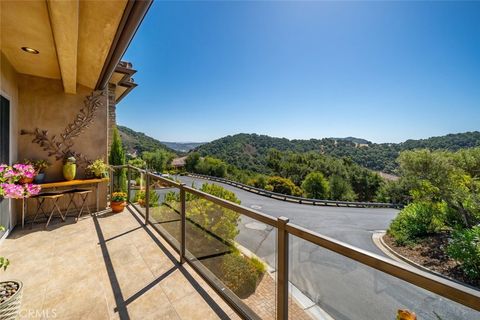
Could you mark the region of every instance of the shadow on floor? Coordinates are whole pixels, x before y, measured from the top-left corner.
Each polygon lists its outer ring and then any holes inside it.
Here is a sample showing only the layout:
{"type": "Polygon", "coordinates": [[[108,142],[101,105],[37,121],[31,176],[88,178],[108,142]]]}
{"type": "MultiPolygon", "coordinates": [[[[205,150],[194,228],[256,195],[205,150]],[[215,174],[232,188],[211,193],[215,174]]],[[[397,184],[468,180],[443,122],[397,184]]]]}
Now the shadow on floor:
{"type": "Polygon", "coordinates": [[[130,207],[127,207],[127,211],[135,218],[139,226],[108,239],[105,239],[99,221],[103,217],[111,216],[111,213],[105,213],[101,215],[94,215],[93,219],[98,238],[110,283],[113,292],[116,305],[115,312],[118,312],[119,317],[123,320],[130,319],[127,306],[154,287],[171,274],[178,269],[187,280],[195,289],[196,291],[212,309],[220,319],[229,319],[229,317],[225,312],[212,298],[176,258],[165,246],[154,233],[150,230],[130,207]],[[123,296],[120,285],[113,266],[107,246],[107,242],[120,237],[142,228],[169,259],[174,264],[171,268],[140,290],[127,299],[123,296]]]}

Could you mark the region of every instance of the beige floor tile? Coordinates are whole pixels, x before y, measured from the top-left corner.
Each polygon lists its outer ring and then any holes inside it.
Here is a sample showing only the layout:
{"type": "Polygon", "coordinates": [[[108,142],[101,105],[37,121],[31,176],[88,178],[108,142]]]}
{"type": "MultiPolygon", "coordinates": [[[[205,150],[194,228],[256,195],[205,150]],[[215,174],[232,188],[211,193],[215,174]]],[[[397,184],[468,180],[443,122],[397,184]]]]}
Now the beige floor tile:
{"type": "Polygon", "coordinates": [[[44,310],[55,310],[59,318],[71,316],[71,319],[77,319],[81,318],[88,319],[93,319],[88,317],[89,315],[94,314],[98,315],[101,319],[108,318],[108,313],[103,286],[98,282],[98,279],[93,278],[85,278],[75,282],[70,283],[66,283],[53,289],[47,290],[43,307],[44,310]]]}
{"type": "Polygon", "coordinates": [[[192,285],[183,275],[180,270],[176,270],[172,273],[161,282],[161,285],[164,291],[171,302],[176,302],[174,301],[180,300],[189,295],[195,292],[195,288],[192,285]]]}
{"type": "Polygon", "coordinates": [[[130,319],[218,319],[217,315],[196,289],[201,286],[204,292],[210,293],[212,299],[228,315],[235,317],[232,310],[217,296],[213,294],[201,278],[187,266],[178,266],[150,236],[154,234],[171,256],[177,259],[177,255],[159,235],[149,226],[148,233],[128,211],[121,214],[107,214],[97,217],[97,224],[91,216],[85,216],[75,224],[71,218],[65,223],[55,223],[47,230],[43,230],[42,226],[36,226],[32,229],[16,230],[1,245],[2,254],[10,258],[11,264],[7,271],[0,273],[0,279],[20,279],[24,284],[23,314],[27,316],[31,312],[36,312],[35,316],[40,319],[38,312],[51,316],[55,311],[55,319],[120,319],[117,304],[125,307],[130,319]],[[96,223],[105,242],[101,244],[97,232],[96,223]],[[186,277],[179,267],[191,276],[186,277]],[[188,281],[195,278],[195,286],[188,281]]]}
{"type": "Polygon", "coordinates": [[[130,302],[127,307],[128,312],[132,319],[179,319],[178,315],[160,286],[159,284],[147,290],[130,302]]]}
{"type": "Polygon", "coordinates": [[[215,319],[219,319],[219,317],[208,305],[198,293],[194,292],[182,298],[171,303],[181,319],[199,319],[206,320],[215,319]]]}

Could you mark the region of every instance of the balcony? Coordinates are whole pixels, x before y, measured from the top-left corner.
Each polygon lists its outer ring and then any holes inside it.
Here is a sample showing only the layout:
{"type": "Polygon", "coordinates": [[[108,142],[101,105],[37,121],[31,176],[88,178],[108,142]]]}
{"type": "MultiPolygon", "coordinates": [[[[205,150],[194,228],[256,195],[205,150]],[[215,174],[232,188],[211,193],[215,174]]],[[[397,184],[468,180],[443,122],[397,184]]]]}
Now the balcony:
{"type": "MultiPolygon", "coordinates": [[[[25,282],[21,318],[116,319],[324,319],[394,319],[398,309],[411,309],[422,319],[477,319],[480,308],[480,295],[479,291],[312,232],[283,218],[275,218],[128,165],[125,169],[130,179],[135,175],[144,181],[144,198],[134,197],[140,191],[129,188],[130,204],[123,213],[116,214],[106,211],[83,217],[80,221],[55,222],[46,231],[42,226],[15,230],[2,245],[2,254],[12,261],[6,272],[0,273],[0,279],[18,279],[25,282]],[[244,281],[251,276],[243,270],[246,261],[256,261],[266,267],[253,284],[244,281]],[[233,233],[222,229],[211,221],[233,216],[238,222],[233,233]],[[230,273],[225,271],[231,260],[239,259],[230,273]],[[242,228],[247,224],[256,226],[249,230],[242,228]]],[[[115,178],[109,187],[116,189],[115,178]]]]}
{"type": "Polygon", "coordinates": [[[234,311],[226,305],[220,297],[187,265],[179,264],[175,253],[166,242],[161,239],[150,226],[144,226],[138,215],[128,209],[120,214],[103,213],[92,216],[86,216],[76,223],[71,218],[65,223],[54,223],[45,231],[42,224],[31,229],[17,230],[2,244],[2,253],[10,259],[11,263],[8,269],[0,274],[1,279],[21,279],[24,284],[23,302],[20,317],[24,319],[50,318],[67,319],[188,319],[196,318],[207,319],[227,318],[238,319],[234,311]]]}

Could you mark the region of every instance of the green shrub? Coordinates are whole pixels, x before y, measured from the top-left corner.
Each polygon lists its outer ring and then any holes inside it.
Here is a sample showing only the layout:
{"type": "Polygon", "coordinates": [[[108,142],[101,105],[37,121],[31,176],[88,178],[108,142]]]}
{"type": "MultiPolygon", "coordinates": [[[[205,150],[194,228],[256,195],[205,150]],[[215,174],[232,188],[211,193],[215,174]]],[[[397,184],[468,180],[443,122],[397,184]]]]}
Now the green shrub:
{"type": "Polygon", "coordinates": [[[356,197],[350,184],[347,180],[342,177],[338,175],[334,175],[329,178],[330,194],[330,199],[340,201],[355,201],[356,197]]]}
{"type": "Polygon", "coordinates": [[[136,186],[140,186],[141,182],[141,178],[140,177],[136,177],[138,178],[135,178],[135,184],[136,186]]]}
{"type": "Polygon", "coordinates": [[[301,195],[302,191],[299,187],[294,184],[290,179],[284,178],[277,176],[272,176],[274,177],[269,177],[267,181],[266,190],[267,190],[288,195],[293,195],[297,196],[301,195]]]}
{"type": "Polygon", "coordinates": [[[475,280],[480,279],[480,226],[476,226],[470,229],[458,230],[453,232],[452,239],[447,248],[447,254],[452,258],[456,260],[461,264],[461,268],[470,279],[475,280]]]}
{"type": "Polygon", "coordinates": [[[221,276],[222,282],[240,298],[245,298],[253,294],[265,271],[265,267],[258,259],[246,257],[236,251],[234,253],[224,256],[222,261],[221,270],[221,276]]]}
{"type": "Polygon", "coordinates": [[[305,192],[306,197],[316,199],[327,199],[329,195],[330,191],[328,179],[327,181],[321,172],[310,172],[306,177],[302,183],[302,187],[305,192]]]}
{"type": "Polygon", "coordinates": [[[397,203],[402,204],[407,204],[412,201],[412,197],[410,191],[413,187],[411,182],[406,179],[401,179],[396,181],[385,181],[380,187],[377,193],[375,200],[379,202],[397,203]]]}
{"type": "Polygon", "coordinates": [[[446,205],[443,203],[436,204],[420,202],[416,202],[409,205],[403,209],[391,223],[388,230],[388,234],[392,236],[398,245],[403,245],[415,242],[419,238],[423,237],[436,232],[443,226],[443,217],[446,210],[446,205]]]}
{"type": "Polygon", "coordinates": [[[154,169],[157,173],[162,173],[167,170],[169,165],[173,159],[175,155],[165,150],[161,149],[157,149],[153,151],[147,151],[143,152],[142,157],[146,164],[148,168],[154,169]]]}
{"type": "MultiPolygon", "coordinates": [[[[160,197],[158,193],[154,190],[150,190],[149,193],[149,207],[155,207],[159,206],[159,199],[160,197]]],[[[144,190],[140,190],[135,193],[134,202],[138,202],[141,206],[145,206],[146,191],[144,190]]]]}
{"type": "Polygon", "coordinates": [[[194,172],[206,175],[220,177],[225,177],[227,172],[227,167],[226,163],[218,159],[210,157],[204,157],[206,158],[201,158],[195,166],[195,168],[194,172]]]}
{"type": "Polygon", "coordinates": [[[253,186],[257,188],[265,189],[266,185],[267,185],[267,181],[266,177],[262,175],[258,175],[258,176],[254,178],[249,180],[247,184],[253,186]]]}
{"type": "MultiPolygon", "coordinates": [[[[113,134],[112,142],[111,144],[109,158],[109,165],[125,165],[126,159],[125,152],[122,145],[122,141],[119,134],[117,129],[115,127],[113,134]]],[[[126,169],[116,169],[114,171],[111,183],[113,183],[114,187],[114,191],[120,191],[127,192],[127,180],[126,169]]]]}
{"type": "Polygon", "coordinates": [[[266,271],[266,267],[264,263],[262,261],[255,257],[251,257],[250,259],[250,263],[254,266],[257,273],[259,277],[263,275],[266,271]]]}

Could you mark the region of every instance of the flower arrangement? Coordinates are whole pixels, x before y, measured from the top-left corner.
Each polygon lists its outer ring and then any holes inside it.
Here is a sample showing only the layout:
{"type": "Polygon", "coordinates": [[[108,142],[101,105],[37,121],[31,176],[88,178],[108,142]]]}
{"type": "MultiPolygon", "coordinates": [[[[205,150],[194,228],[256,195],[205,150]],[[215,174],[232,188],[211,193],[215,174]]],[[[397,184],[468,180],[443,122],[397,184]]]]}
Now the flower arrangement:
{"type": "Polygon", "coordinates": [[[40,192],[41,188],[39,185],[28,183],[21,182],[25,180],[31,181],[35,175],[35,170],[32,165],[24,164],[16,164],[12,166],[4,164],[0,164],[0,195],[6,198],[10,198],[17,199],[26,198],[31,196],[36,195],[40,192]]]}
{"type": "Polygon", "coordinates": [[[111,207],[113,213],[119,213],[123,211],[126,205],[127,194],[124,192],[114,192],[111,197],[110,207],[111,207]]]}
{"type": "Polygon", "coordinates": [[[50,165],[51,164],[47,161],[42,159],[34,161],[33,160],[32,164],[34,167],[36,172],[39,173],[43,173],[50,165]]]}
{"type": "Polygon", "coordinates": [[[33,184],[22,184],[6,183],[2,183],[0,186],[0,194],[6,198],[21,199],[30,197],[36,195],[40,192],[41,188],[39,185],[33,184]]]}
{"type": "Polygon", "coordinates": [[[98,159],[94,161],[94,162],[87,166],[87,169],[91,172],[98,178],[105,177],[108,175],[108,171],[110,167],[106,164],[104,162],[102,159],[98,159]]]}
{"type": "Polygon", "coordinates": [[[127,197],[127,194],[124,192],[115,192],[112,194],[111,201],[116,202],[121,202],[126,201],[127,197]]]}
{"type": "Polygon", "coordinates": [[[3,165],[0,165],[0,183],[3,183],[8,181],[13,183],[19,180],[17,173],[16,173],[12,167],[5,164],[1,164],[3,165]]]}
{"type": "Polygon", "coordinates": [[[18,163],[13,165],[13,169],[19,177],[20,179],[24,178],[33,179],[36,173],[36,171],[33,165],[27,164],[18,163]]]}

